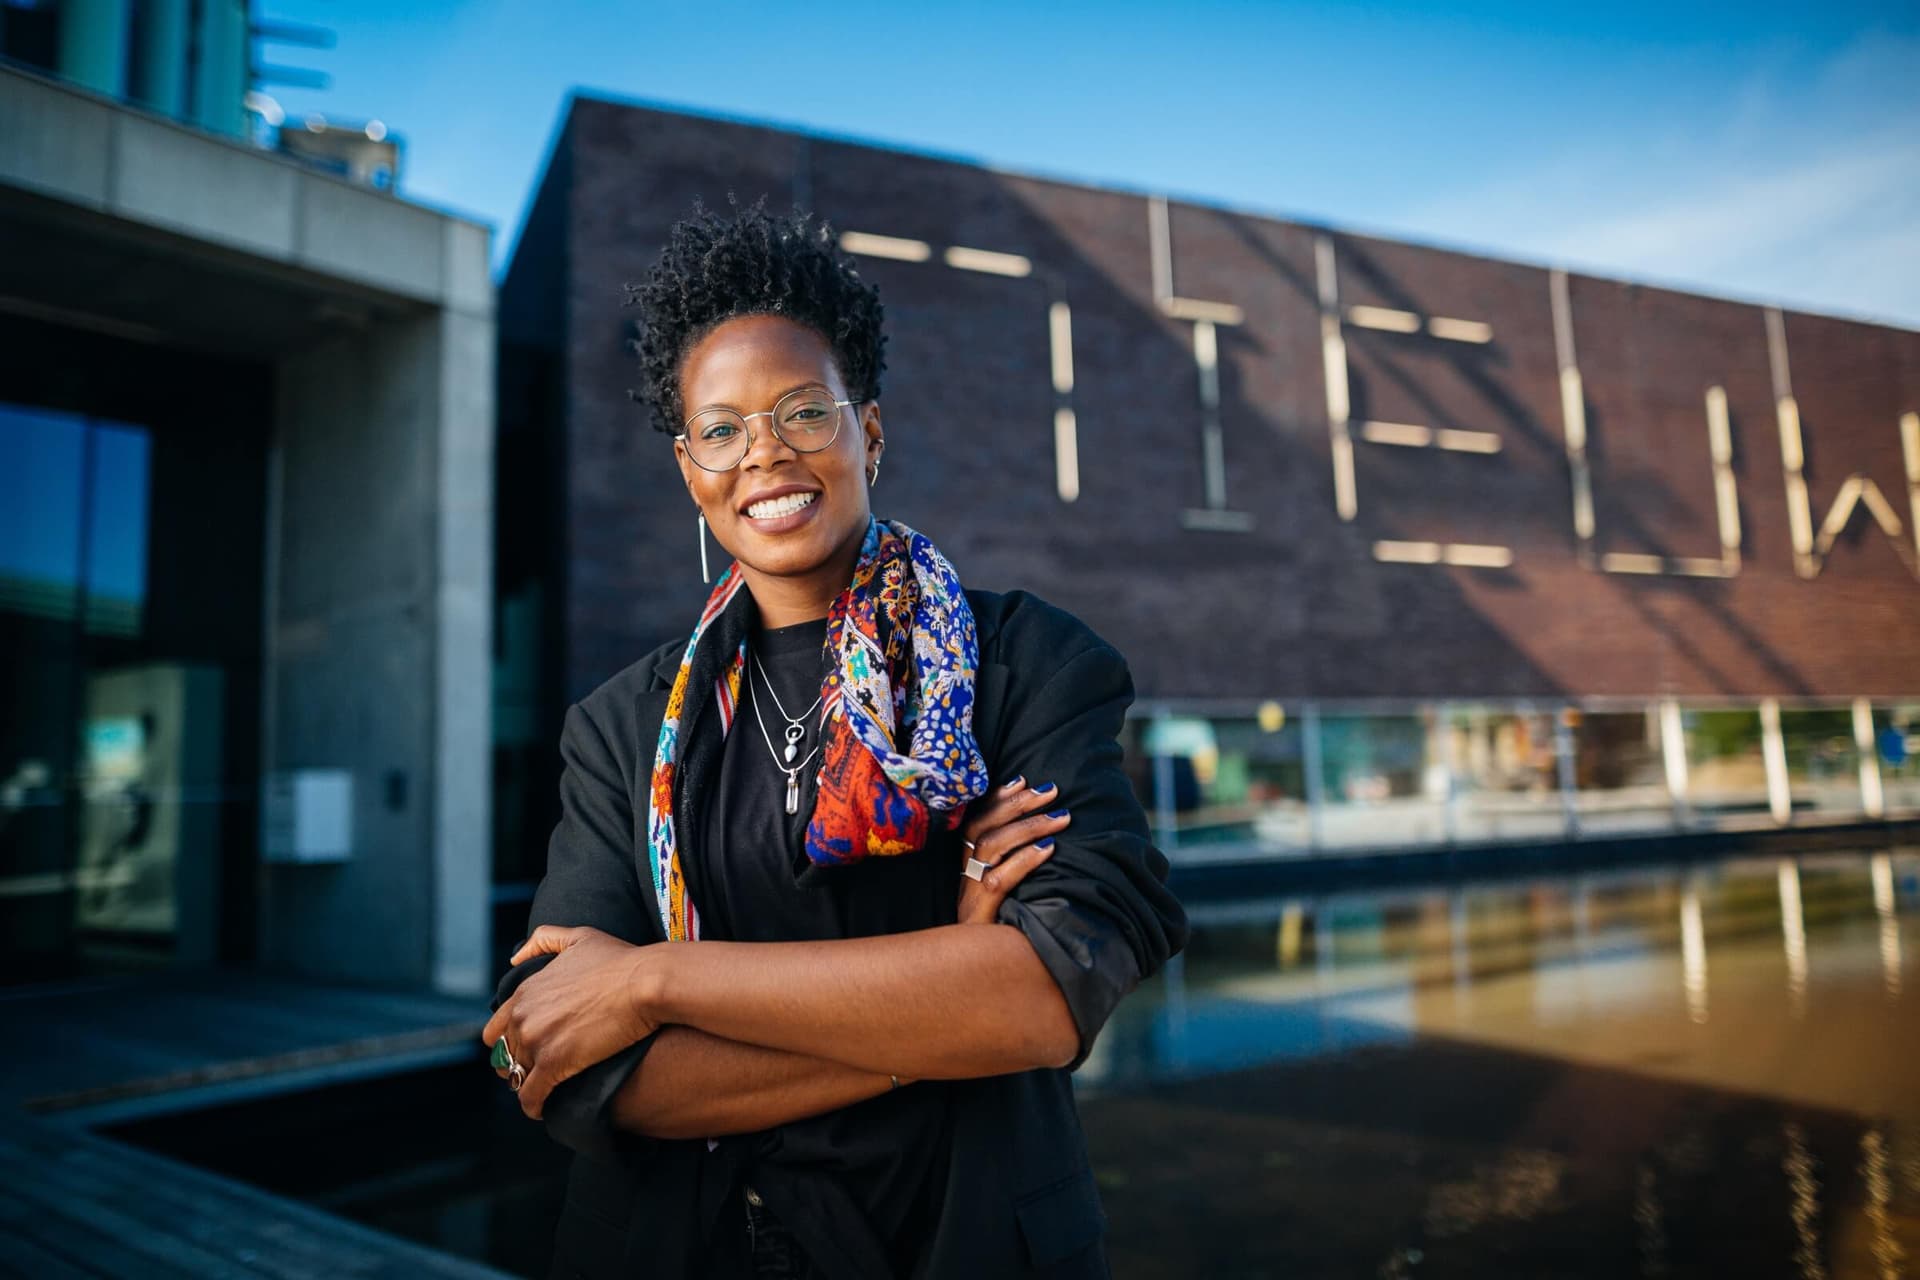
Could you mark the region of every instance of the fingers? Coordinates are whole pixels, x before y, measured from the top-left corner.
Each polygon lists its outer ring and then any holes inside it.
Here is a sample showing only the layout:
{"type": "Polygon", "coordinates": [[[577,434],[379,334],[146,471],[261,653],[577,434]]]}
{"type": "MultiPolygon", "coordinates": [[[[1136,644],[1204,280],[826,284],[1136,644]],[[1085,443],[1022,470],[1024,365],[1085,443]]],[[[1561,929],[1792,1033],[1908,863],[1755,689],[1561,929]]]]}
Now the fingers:
{"type": "Polygon", "coordinates": [[[1050,781],[1031,786],[1023,778],[1017,777],[990,792],[987,796],[970,806],[962,831],[963,838],[979,843],[984,835],[1009,822],[1049,806],[1058,807],[1059,792],[1057,785],[1050,781]]]}
{"type": "Polygon", "coordinates": [[[525,959],[544,954],[561,952],[576,941],[583,929],[549,925],[543,925],[538,927],[510,958],[509,965],[517,965],[525,959]]]}
{"type": "Polygon", "coordinates": [[[482,1042],[489,1050],[509,1028],[513,1014],[514,1002],[518,995],[517,990],[514,995],[502,1004],[492,1015],[483,1027],[480,1036],[482,1042]]]}
{"type": "Polygon", "coordinates": [[[516,1097],[525,1115],[535,1121],[542,1118],[544,1103],[551,1090],[559,1081],[551,1079],[552,1073],[536,1066],[527,1075],[516,1097]]]}
{"type": "Polygon", "coordinates": [[[1037,812],[1014,818],[985,831],[977,839],[972,856],[991,866],[997,864],[1017,850],[1053,836],[1070,825],[1070,816],[1064,808],[1044,812],[1037,812]]]}
{"type": "Polygon", "coordinates": [[[1037,842],[1008,854],[983,874],[981,884],[997,899],[1002,898],[1023,880],[1027,874],[1047,860],[1053,852],[1053,841],[1048,837],[1043,843],[1037,842]]]}

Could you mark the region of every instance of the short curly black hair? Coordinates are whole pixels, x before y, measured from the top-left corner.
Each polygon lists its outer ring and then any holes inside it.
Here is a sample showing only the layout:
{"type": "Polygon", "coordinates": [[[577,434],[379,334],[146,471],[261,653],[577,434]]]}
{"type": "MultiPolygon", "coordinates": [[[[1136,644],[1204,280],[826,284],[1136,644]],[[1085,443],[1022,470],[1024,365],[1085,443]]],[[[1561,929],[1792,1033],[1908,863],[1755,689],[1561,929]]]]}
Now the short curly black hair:
{"type": "Polygon", "coordinates": [[[769,215],[763,197],[744,209],[730,196],[731,216],[720,216],[696,200],[691,215],[674,224],[663,252],[641,286],[627,286],[627,304],[639,308],[638,332],[631,345],[639,358],[645,385],[628,393],[651,408],[654,428],[671,435],[680,432],[684,419],[679,368],[688,350],[722,322],[742,315],[778,314],[817,331],[829,345],[849,395],[856,400],[878,399],[884,366],[883,309],[877,288],[862,281],[852,260],[839,250],[832,229],[797,207],[786,218],[769,215]]]}

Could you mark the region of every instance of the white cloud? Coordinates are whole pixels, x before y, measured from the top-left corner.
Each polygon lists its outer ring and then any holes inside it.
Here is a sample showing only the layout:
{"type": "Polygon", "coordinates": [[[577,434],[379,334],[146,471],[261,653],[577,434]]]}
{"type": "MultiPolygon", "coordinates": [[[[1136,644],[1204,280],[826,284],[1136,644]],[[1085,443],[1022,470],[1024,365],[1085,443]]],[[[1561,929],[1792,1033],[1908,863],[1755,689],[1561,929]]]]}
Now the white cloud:
{"type": "Polygon", "coordinates": [[[1774,75],[1750,74],[1729,90],[1722,119],[1671,122],[1658,134],[1588,140],[1544,161],[1511,156],[1506,174],[1424,203],[1391,220],[1395,230],[1590,271],[1920,326],[1920,120],[1900,89],[1920,65],[1920,40],[1866,36],[1785,89],[1774,75]]]}

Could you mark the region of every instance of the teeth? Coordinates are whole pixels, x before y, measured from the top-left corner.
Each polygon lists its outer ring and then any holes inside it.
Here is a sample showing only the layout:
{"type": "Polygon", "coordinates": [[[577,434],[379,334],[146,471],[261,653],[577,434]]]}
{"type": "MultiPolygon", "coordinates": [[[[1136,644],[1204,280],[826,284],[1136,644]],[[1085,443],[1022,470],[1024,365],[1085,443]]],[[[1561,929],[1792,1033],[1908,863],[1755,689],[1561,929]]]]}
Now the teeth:
{"type": "Polygon", "coordinates": [[[790,515],[802,509],[811,503],[817,495],[813,491],[788,495],[778,498],[754,503],[747,508],[748,515],[757,519],[771,519],[790,515]]]}

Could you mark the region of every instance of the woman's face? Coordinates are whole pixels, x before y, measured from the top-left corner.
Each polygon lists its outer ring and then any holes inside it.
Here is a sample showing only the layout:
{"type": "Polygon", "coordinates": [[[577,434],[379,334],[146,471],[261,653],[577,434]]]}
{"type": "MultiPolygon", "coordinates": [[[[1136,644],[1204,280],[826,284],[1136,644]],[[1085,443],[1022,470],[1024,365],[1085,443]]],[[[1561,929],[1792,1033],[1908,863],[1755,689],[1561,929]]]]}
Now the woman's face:
{"type": "MultiPolygon", "coordinates": [[[[694,463],[679,440],[674,448],[686,484],[718,543],[742,565],[751,588],[775,584],[783,597],[819,595],[820,614],[848,581],[869,517],[867,472],[883,447],[878,404],[871,402],[835,409],[842,416],[831,444],[818,452],[798,453],[774,435],[767,415],[747,419],[751,445],[737,467],[712,473],[694,463]],[[784,498],[778,513],[764,505],[784,498]],[[796,496],[806,505],[790,509],[796,496]]],[[[682,360],[680,380],[687,417],[709,408],[727,407],[743,415],[764,414],[795,389],[818,388],[840,401],[850,398],[826,340],[810,328],[778,315],[749,315],[727,320],[691,347],[682,360]]]]}

